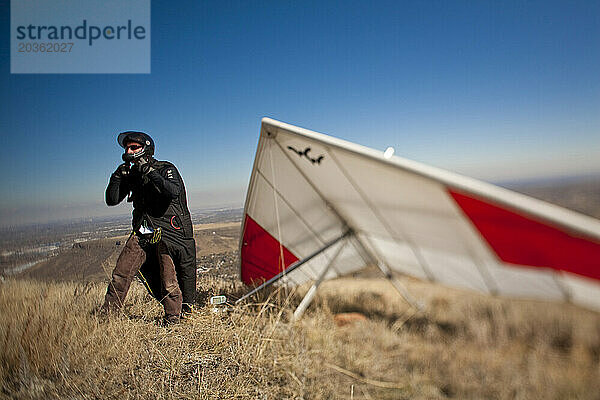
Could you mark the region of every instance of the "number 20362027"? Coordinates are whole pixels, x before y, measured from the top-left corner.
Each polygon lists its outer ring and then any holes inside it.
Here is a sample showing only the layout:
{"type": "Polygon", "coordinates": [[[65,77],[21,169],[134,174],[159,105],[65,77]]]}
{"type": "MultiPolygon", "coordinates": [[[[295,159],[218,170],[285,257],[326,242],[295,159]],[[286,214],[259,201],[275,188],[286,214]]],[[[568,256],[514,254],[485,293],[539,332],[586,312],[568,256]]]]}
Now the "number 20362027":
{"type": "Polygon", "coordinates": [[[29,53],[70,53],[72,49],[74,44],[73,42],[47,43],[40,43],[20,42],[18,45],[18,52],[29,53]]]}

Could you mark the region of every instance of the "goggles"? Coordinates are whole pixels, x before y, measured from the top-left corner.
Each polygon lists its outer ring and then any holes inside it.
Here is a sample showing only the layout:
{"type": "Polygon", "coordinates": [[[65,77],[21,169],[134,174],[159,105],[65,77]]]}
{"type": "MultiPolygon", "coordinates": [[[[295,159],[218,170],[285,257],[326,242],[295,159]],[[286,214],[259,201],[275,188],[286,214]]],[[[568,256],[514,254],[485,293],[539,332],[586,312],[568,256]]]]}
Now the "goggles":
{"type": "Polygon", "coordinates": [[[142,148],[143,146],[139,144],[135,143],[136,144],[129,144],[125,146],[125,150],[130,149],[134,151],[136,151],[142,148]]]}

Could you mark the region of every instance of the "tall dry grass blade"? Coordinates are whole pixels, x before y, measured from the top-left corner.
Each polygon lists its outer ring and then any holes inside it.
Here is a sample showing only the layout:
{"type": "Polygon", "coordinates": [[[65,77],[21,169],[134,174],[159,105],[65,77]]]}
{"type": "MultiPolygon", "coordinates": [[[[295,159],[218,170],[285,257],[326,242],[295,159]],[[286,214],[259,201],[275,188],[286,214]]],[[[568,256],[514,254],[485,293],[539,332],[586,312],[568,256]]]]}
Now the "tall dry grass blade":
{"type": "Polygon", "coordinates": [[[352,378],[363,383],[374,386],[387,389],[400,389],[404,390],[410,388],[410,384],[404,384],[389,382],[380,381],[361,377],[361,376],[338,366],[330,363],[325,363],[326,366],[336,371],[352,378]]]}

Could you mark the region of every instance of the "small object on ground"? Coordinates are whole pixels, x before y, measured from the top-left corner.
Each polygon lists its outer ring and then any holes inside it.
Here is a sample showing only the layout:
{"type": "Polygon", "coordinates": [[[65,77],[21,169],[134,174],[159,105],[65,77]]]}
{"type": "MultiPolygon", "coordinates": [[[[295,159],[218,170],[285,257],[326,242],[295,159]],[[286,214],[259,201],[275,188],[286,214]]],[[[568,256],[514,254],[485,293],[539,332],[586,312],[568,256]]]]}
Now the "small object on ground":
{"type": "Polygon", "coordinates": [[[221,313],[219,312],[225,311],[224,305],[226,305],[227,300],[226,296],[222,295],[216,295],[218,296],[213,296],[210,298],[209,303],[213,306],[211,310],[214,314],[221,313]]]}
{"type": "Polygon", "coordinates": [[[210,299],[210,304],[212,305],[216,305],[225,304],[227,300],[225,295],[219,295],[217,296],[212,296],[210,299]]]}
{"type": "Polygon", "coordinates": [[[354,312],[350,313],[342,313],[334,315],[334,321],[338,327],[349,325],[359,322],[366,321],[367,317],[359,313],[354,312]]]}

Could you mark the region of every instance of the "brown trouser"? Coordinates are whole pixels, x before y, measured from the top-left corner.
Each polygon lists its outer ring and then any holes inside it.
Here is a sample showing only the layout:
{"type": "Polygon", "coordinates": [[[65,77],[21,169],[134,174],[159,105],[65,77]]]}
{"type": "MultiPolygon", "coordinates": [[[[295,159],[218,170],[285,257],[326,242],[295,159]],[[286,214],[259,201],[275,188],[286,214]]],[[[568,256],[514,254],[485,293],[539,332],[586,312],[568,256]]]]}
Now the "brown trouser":
{"type": "Polygon", "coordinates": [[[122,307],[131,283],[135,275],[139,272],[141,279],[152,296],[156,298],[163,305],[166,319],[178,319],[181,312],[182,302],[182,295],[178,284],[175,267],[172,259],[165,244],[161,241],[154,245],[148,245],[145,251],[140,245],[139,237],[131,234],[118,258],[110,284],[109,283],[102,310],[114,310],[122,307]]]}

